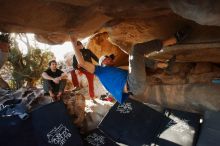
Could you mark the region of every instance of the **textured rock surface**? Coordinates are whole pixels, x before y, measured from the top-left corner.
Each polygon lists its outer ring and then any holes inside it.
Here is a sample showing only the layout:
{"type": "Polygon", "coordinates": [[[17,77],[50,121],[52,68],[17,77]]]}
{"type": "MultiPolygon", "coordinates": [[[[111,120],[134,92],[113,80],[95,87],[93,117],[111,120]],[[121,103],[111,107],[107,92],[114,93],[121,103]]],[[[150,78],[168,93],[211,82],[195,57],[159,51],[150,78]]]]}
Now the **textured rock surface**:
{"type": "MultiPolygon", "coordinates": [[[[163,39],[171,35],[185,24],[189,24],[193,26],[194,30],[193,36],[188,41],[188,43],[214,42],[219,41],[220,35],[220,29],[214,26],[219,26],[219,7],[218,2],[211,0],[193,1],[193,2],[186,0],[181,1],[169,0],[161,1],[163,0],[149,0],[145,1],[141,0],[123,0],[119,1],[115,0],[108,1],[94,0],[85,0],[81,1],[77,0],[22,0],[18,1],[14,0],[9,0],[5,1],[0,1],[0,30],[10,32],[32,32],[36,34],[36,38],[40,41],[52,44],[57,44],[62,43],[68,39],[67,33],[71,31],[78,37],[81,38],[97,33],[107,32],[113,42],[128,53],[133,43],[141,42],[157,38],[163,39]],[[209,25],[211,26],[202,26],[198,24],[209,25]]],[[[193,60],[197,55],[192,56],[188,55],[183,60],[193,60]]],[[[210,50],[208,51],[203,51],[203,53],[215,54],[216,50],[210,50]]],[[[205,60],[214,59],[209,57],[205,60]]],[[[179,53],[176,49],[175,52],[179,53]]],[[[194,48],[193,46],[189,48],[194,48]]]]}
{"type": "Polygon", "coordinates": [[[196,0],[192,1],[188,0],[184,0],[178,1],[174,0],[170,0],[170,3],[169,3],[172,10],[176,13],[184,17],[185,18],[192,20],[200,24],[205,25],[211,25],[220,26],[220,8],[219,10],[220,5],[220,1],[212,0],[206,0],[208,1],[202,0],[196,0]]]}
{"type": "Polygon", "coordinates": [[[118,46],[114,45],[108,40],[109,36],[108,33],[104,32],[105,33],[100,33],[92,37],[87,46],[87,48],[88,48],[94,52],[97,56],[99,58],[103,55],[107,55],[114,54],[115,56],[115,57],[114,61],[116,66],[123,66],[128,65],[128,54],[127,54],[121,50],[118,46]]]}
{"type": "MultiPolygon", "coordinates": [[[[129,53],[132,44],[158,38],[162,39],[171,35],[185,24],[190,24],[194,29],[193,35],[188,40],[186,43],[193,43],[210,42],[208,43],[218,42],[220,37],[220,28],[214,26],[219,26],[219,8],[218,2],[212,0],[206,1],[193,1],[193,2],[185,0],[182,1],[168,0],[163,1],[159,0],[146,0],[148,1],[139,0],[135,1],[131,0],[123,0],[119,1],[115,0],[108,1],[94,0],[85,0],[81,1],[77,0],[22,0],[18,1],[14,0],[8,0],[6,1],[0,1],[0,31],[13,32],[31,32],[35,33],[38,40],[50,44],[58,44],[68,40],[68,32],[73,32],[78,38],[83,38],[93,34],[107,32],[109,35],[112,42],[126,52],[129,53]],[[198,24],[207,25],[212,25],[210,26],[202,26],[198,24]]],[[[182,55],[184,47],[178,50],[171,50],[164,54],[158,55],[153,58],[165,59],[169,58],[174,53],[178,55],[177,58],[181,61],[204,61],[219,62],[219,52],[208,47],[204,48],[200,54],[194,51],[193,51],[187,55],[182,55]],[[204,54],[215,55],[211,57],[209,55],[204,59],[200,58],[204,54]]],[[[102,53],[98,54],[109,54],[110,51],[106,49],[101,49],[102,53]]],[[[193,45],[188,48],[187,52],[191,52],[191,49],[194,49],[193,45]]],[[[115,52],[115,46],[109,50],[115,52]]],[[[119,57],[123,64],[124,57],[119,57]]],[[[100,47],[96,46],[94,49],[100,50],[100,47]]],[[[102,44],[103,48],[107,46],[102,44]]],[[[197,48],[199,51],[200,47],[197,48]]]]}

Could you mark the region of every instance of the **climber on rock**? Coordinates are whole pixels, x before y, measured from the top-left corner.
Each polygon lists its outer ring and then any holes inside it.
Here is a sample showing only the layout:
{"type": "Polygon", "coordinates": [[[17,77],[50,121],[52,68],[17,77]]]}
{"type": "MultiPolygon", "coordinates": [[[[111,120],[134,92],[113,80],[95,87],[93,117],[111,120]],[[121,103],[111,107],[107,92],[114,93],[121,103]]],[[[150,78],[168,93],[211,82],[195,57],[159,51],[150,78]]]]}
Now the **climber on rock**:
{"type": "Polygon", "coordinates": [[[161,51],[164,47],[174,45],[179,42],[185,39],[189,34],[189,32],[186,28],[175,33],[175,36],[169,38],[164,40],[158,40],[158,39],[146,42],[140,43],[135,44],[132,49],[129,55],[129,71],[125,70],[106,64],[103,67],[102,63],[111,62],[109,57],[104,57],[99,59],[99,65],[94,65],[84,60],[80,52],[80,48],[77,44],[77,39],[71,34],[70,37],[75,53],[75,55],[79,65],[88,71],[88,72],[93,73],[97,76],[106,89],[112,94],[119,103],[123,103],[127,99],[129,95],[137,96],[141,96],[144,92],[147,84],[145,68],[145,55],[155,51],[161,51]]]}
{"type": "MultiPolygon", "coordinates": [[[[74,70],[72,71],[71,72],[72,82],[75,88],[74,90],[80,89],[79,83],[75,72],[76,70],[80,72],[81,73],[83,73],[86,77],[88,82],[89,94],[91,99],[94,99],[95,98],[94,87],[94,74],[92,74],[83,68],[79,66],[78,67],[78,63],[75,54],[73,57],[73,66],[74,70]]],[[[78,48],[79,48],[84,60],[88,62],[92,63],[92,59],[97,62],[98,62],[99,59],[98,58],[90,49],[86,49],[80,41],[77,41],[77,44],[78,48]]]]}

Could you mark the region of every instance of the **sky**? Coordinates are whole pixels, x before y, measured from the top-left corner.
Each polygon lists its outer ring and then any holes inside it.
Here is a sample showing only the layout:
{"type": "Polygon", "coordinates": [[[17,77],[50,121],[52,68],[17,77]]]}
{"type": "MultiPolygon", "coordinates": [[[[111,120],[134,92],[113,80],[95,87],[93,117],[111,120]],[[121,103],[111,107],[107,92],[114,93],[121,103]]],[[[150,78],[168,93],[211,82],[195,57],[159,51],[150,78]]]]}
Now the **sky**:
{"type": "MultiPolygon", "coordinates": [[[[54,53],[55,56],[57,61],[61,61],[64,60],[64,55],[68,53],[73,53],[73,50],[71,42],[65,42],[64,44],[58,45],[50,45],[38,42],[37,41],[37,46],[38,44],[39,48],[43,49],[47,49],[54,53]]],[[[19,48],[22,48],[23,53],[25,54],[27,51],[27,49],[25,45],[22,41],[17,40],[19,45],[19,48]]],[[[27,34],[27,35],[29,39],[31,44],[33,44],[35,37],[34,39],[34,34],[27,34]]],[[[83,44],[87,43],[89,39],[89,37],[86,38],[82,40],[81,40],[83,44]]]]}

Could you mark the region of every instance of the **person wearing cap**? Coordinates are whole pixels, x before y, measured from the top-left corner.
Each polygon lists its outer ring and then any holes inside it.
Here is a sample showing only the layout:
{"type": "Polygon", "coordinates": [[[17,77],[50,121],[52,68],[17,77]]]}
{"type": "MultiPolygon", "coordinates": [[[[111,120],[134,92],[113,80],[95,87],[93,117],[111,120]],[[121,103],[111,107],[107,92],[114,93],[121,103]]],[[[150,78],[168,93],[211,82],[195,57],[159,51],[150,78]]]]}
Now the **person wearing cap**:
{"type": "Polygon", "coordinates": [[[66,75],[64,72],[57,68],[57,64],[56,60],[51,60],[50,62],[49,60],[49,65],[48,69],[43,72],[42,75],[42,76],[44,80],[43,84],[43,88],[46,94],[50,93],[49,94],[55,101],[60,99],[64,91],[64,90],[66,83],[66,79],[65,81],[66,75]]]}
{"type": "Polygon", "coordinates": [[[129,55],[129,71],[125,70],[116,67],[105,65],[107,66],[101,66],[106,59],[108,59],[109,58],[100,59],[99,66],[98,65],[94,65],[89,62],[85,61],[80,53],[79,48],[76,42],[77,42],[76,38],[72,35],[70,35],[70,39],[72,43],[73,47],[75,51],[76,58],[80,66],[81,66],[88,71],[88,72],[93,73],[97,76],[103,85],[114,97],[117,101],[121,104],[127,99],[129,95],[133,95],[133,98],[140,96],[143,96],[147,84],[145,68],[145,55],[155,51],[161,51],[164,47],[174,45],[178,42],[182,41],[187,35],[188,37],[189,32],[181,31],[181,30],[175,34],[176,35],[172,37],[165,40],[160,40],[156,39],[151,41],[140,43],[134,44],[130,54],[129,55]]]}
{"type": "MultiPolygon", "coordinates": [[[[0,70],[2,66],[3,66],[7,59],[9,53],[10,45],[10,41],[9,34],[7,33],[0,33],[0,70]]],[[[0,77],[0,87],[5,89],[9,89],[9,87],[7,83],[3,80],[1,76],[0,77]]]]}
{"type": "Polygon", "coordinates": [[[115,57],[114,54],[110,54],[112,55],[107,56],[109,55],[104,55],[99,58],[99,65],[102,66],[108,66],[106,65],[110,66],[113,66],[114,64],[113,60],[114,60],[115,57]]]}
{"type": "MultiPolygon", "coordinates": [[[[71,72],[72,82],[75,88],[75,90],[80,89],[79,84],[75,71],[77,70],[81,73],[82,73],[86,76],[88,83],[89,90],[89,94],[91,99],[94,99],[95,96],[94,91],[94,74],[93,74],[89,72],[83,68],[79,66],[78,67],[78,63],[75,54],[73,57],[73,66],[74,70],[72,71],[71,72]]],[[[99,59],[98,58],[91,50],[87,49],[85,49],[85,48],[81,42],[79,41],[77,41],[76,44],[79,48],[82,55],[85,61],[92,63],[92,59],[98,63],[99,59]]]]}

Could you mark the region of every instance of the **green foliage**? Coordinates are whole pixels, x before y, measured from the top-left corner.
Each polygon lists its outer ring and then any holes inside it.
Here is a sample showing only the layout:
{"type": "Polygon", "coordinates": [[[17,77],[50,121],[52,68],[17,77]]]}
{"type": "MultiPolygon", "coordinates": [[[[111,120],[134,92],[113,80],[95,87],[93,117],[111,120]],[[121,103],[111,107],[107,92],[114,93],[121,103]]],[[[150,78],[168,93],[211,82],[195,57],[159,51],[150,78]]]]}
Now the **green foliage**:
{"type": "Polygon", "coordinates": [[[15,40],[13,44],[11,47],[9,55],[8,60],[11,64],[13,68],[13,70],[12,75],[17,84],[17,88],[19,88],[24,85],[25,81],[27,81],[27,86],[31,87],[35,86],[35,84],[40,78],[42,73],[48,66],[48,61],[52,59],[54,56],[52,52],[45,50],[44,51],[37,47],[36,45],[34,46],[28,44],[27,46],[28,48],[28,52],[25,56],[18,47],[17,43],[15,40]]]}

